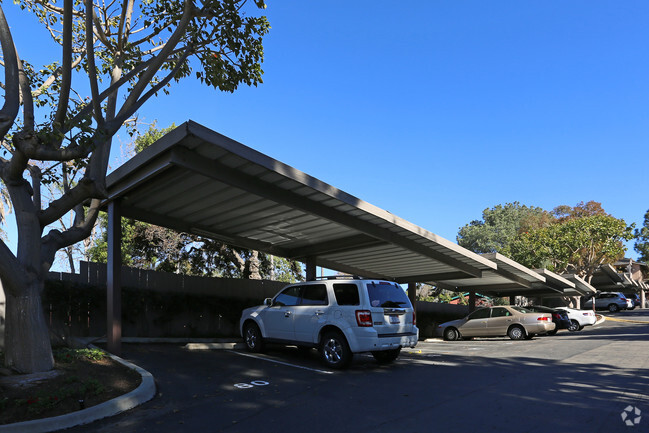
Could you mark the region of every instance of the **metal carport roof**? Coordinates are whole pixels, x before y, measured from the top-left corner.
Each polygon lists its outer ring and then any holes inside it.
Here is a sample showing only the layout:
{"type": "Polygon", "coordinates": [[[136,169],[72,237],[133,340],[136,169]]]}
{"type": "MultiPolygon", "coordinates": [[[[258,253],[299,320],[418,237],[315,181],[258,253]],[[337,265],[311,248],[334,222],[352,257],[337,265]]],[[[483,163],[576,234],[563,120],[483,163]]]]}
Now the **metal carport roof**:
{"type": "Polygon", "coordinates": [[[481,255],[498,264],[497,269],[484,272],[481,279],[452,279],[435,282],[439,286],[451,290],[463,290],[478,291],[482,294],[499,297],[514,296],[572,296],[579,295],[583,293],[576,289],[576,283],[546,269],[530,269],[498,253],[491,253],[481,255]]]}
{"type": "Polygon", "coordinates": [[[109,201],[119,201],[123,216],[158,225],[219,240],[231,245],[258,250],[284,257],[309,262],[331,269],[372,278],[384,278],[401,282],[430,281],[453,278],[473,279],[497,268],[496,263],[461,247],[424,229],[196,123],[188,120],[110,174],[107,179],[109,201]]]}

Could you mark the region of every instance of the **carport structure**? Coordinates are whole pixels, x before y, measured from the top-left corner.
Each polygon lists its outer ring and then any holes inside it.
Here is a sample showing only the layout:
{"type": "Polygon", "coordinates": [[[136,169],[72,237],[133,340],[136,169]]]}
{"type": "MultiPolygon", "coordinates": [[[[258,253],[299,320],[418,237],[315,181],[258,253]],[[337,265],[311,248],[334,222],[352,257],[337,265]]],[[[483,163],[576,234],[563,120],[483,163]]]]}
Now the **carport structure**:
{"type": "Polygon", "coordinates": [[[559,275],[546,269],[530,269],[498,253],[491,253],[481,255],[497,264],[497,268],[483,272],[482,278],[476,279],[469,279],[465,278],[444,280],[435,282],[436,286],[455,291],[468,291],[470,295],[469,305],[473,307],[475,293],[478,292],[485,295],[497,297],[512,297],[516,296],[541,297],[578,296],[593,294],[597,291],[582,279],[572,275],[559,275]]]}
{"type": "Polygon", "coordinates": [[[218,240],[233,246],[251,249],[305,262],[307,279],[314,279],[318,266],[365,277],[386,279],[409,284],[409,295],[414,299],[414,282],[479,279],[484,273],[498,269],[498,264],[486,257],[480,256],[426,230],[196,123],[188,121],[169,133],[110,174],[107,179],[108,198],[105,203],[108,209],[108,344],[110,352],[119,353],[121,346],[121,238],[120,221],[122,216],[218,240]]]}

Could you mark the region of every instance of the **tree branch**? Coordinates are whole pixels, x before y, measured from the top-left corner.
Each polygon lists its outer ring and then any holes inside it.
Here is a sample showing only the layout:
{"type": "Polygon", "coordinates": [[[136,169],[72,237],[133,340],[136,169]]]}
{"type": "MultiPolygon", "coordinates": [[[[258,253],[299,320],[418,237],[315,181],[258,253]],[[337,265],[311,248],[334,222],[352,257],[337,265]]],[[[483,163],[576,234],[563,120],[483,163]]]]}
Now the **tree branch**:
{"type": "Polygon", "coordinates": [[[26,273],[21,271],[22,267],[15,255],[11,251],[7,246],[4,241],[0,240],[0,275],[2,275],[2,287],[6,294],[14,296],[18,295],[20,289],[26,285],[26,273]]]}
{"type": "MultiPolygon", "coordinates": [[[[148,67],[156,58],[152,58],[144,62],[140,63],[118,81],[112,84],[97,97],[100,103],[104,100],[120,87],[133,78],[140,72],[148,67]]],[[[92,112],[93,108],[92,104],[85,107],[76,114],[75,117],[70,120],[69,125],[76,125],[86,116],[92,112]]],[[[68,132],[72,127],[67,127],[64,132],[68,132]]]]}
{"type": "Polygon", "coordinates": [[[86,12],[86,19],[85,23],[86,27],[86,54],[88,65],[88,73],[91,91],[94,117],[98,125],[101,127],[104,123],[104,119],[102,114],[98,88],[96,67],[95,63],[94,50],[93,23],[94,7],[93,0],[85,0],[86,12]]]}
{"type": "Polygon", "coordinates": [[[41,199],[41,184],[42,176],[41,171],[39,167],[35,165],[29,165],[28,168],[32,182],[33,195],[32,198],[36,211],[40,211],[42,206],[41,199]]]}
{"type": "Polygon", "coordinates": [[[190,47],[187,45],[185,52],[176,62],[176,66],[172,69],[166,77],[154,86],[138,100],[133,103],[129,108],[125,104],[112,122],[108,129],[109,131],[118,130],[122,123],[138,110],[147,100],[153,96],[168,84],[182,66],[182,65],[189,55],[191,51],[190,47]]]}
{"type": "MultiPolygon", "coordinates": [[[[45,90],[50,87],[62,72],[62,67],[58,67],[54,72],[48,79],[44,81],[42,85],[36,90],[32,92],[32,97],[36,98],[41,95],[42,95],[45,90]]],[[[81,62],[85,55],[85,50],[82,55],[79,56],[71,63],[70,68],[71,70],[75,68],[81,62]]]]}
{"type": "Polygon", "coordinates": [[[52,201],[48,207],[40,212],[39,217],[39,221],[42,228],[54,222],[59,218],[67,213],[69,210],[74,208],[77,204],[82,203],[87,199],[92,198],[99,198],[99,193],[94,180],[88,177],[84,177],[71,189],[65,194],[58,199],[52,201]]]}
{"type": "Polygon", "coordinates": [[[62,79],[57,110],[56,113],[54,123],[59,125],[56,129],[62,129],[67,112],[71,85],[72,57],[72,41],[73,25],[72,21],[73,15],[73,0],[64,0],[63,36],[63,47],[61,73],[62,79]]]}
{"type": "Polygon", "coordinates": [[[185,33],[187,27],[192,19],[195,8],[191,0],[185,0],[185,4],[183,14],[176,28],[161,51],[154,59],[153,63],[148,67],[139,78],[121,109],[119,115],[128,112],[132,114],[131,107],[135,105],[148,85],[171,54],[185,33]]]}
{"type": "Polygon", "coordinates": [[[132,15],[133,11],[133,0],[129,0],[122,3],[122,10],[118,32],[118,50],[122,53],[124,49],[125,43],[128,39],[128,36],[130,32],[132,15]]]}
{"type": "Polygon", "coordinates": [[[48,272],[54,260],[57,251],[81,241],[87,238],[91,233],[98,216],[101,203],[100,199],[92,199],[84,220],[62,233],[58,230],[51,230],[47,235],[42,238],[41,245],[41,252],[43,259],[43,269],[48,272]]]}
{"type": "Polygon", "coordinates": [[[4,138],[13,125],[18,113],[20,101],[19,84],[19,71],[17,55],[10,30],[2,8],[0,5],[0,44],[4,58],[5,64],[5,102],[0,112],[0,139],[4,140],[4,138]]]}

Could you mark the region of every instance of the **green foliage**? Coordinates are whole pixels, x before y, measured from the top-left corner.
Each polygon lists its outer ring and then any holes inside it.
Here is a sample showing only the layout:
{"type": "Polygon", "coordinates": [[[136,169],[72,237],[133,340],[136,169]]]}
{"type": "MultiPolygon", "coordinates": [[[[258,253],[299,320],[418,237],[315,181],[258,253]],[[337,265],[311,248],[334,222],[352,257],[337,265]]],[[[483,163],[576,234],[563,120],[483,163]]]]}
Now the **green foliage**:
{"type": "Polygon", "coordinates": [[[557,218],[557,222],[563,222],[570,219],[580,218],[589,216],[600,215],[608,215],[604,210],[599,202],[591,201],[585,203],[582,201],[573,207],[566,205],[562,205],[555,207],[551,213],[557,218]]]}
{"type": "Polygon", "coordinates": [[[642,227],[635,230],[635,234],[636,240],[634,248],[640,255],[638,260],[644,262],[649,262],[649,211],[648,209],[644,216],[644,222],[642,227]]]}
{"type": "Polygon", "coordinates": [[[457,238],[458,245],[477,253],[483,253],[502,252],[509,242],[521,232],[540,227],[548,226],[552,220],[551,215],[546,211],[538,207],[528,207],[517,202],[498,205],[490,209],[484,209],[481,220],[475,220],[460,228],[457,238]]]}
{"type": "Polygon", "coordinates": [[[134,143],[134,149],[136,153],[140,153],[143,150],[148,147],[168,133],[177,127],[173,122],[171,126],[161,129],[157,129],[155,123],[149,127],[149,128],[145,133],[137,136],[134,143]]]}
{"type": "Polygon", "coordinates": [[[106,358],[108,356],[102,350],[98,349],[92,349],[88,348],[80,349],[62,348],[58,348],[53,351],[53,355],[56,362],[65,363],[70,363],[81,359],[85,359],[95,361],[101,360],[106,358]]]}
{"type": "Polygon", "coordinates": [[[513,259],[526,266],[532,268],[544,267],[557,273],[570,272],[589,278],[600,265],[614,262],[623,257],[626,250],[623,242],[633,238],[633,225],[627,226],[624,220],[618,219],[608,215],[595,214],[597,215],[567,219],[563,222],[543,228],[522,233],[510,242],[504,253],[513,259]]]}

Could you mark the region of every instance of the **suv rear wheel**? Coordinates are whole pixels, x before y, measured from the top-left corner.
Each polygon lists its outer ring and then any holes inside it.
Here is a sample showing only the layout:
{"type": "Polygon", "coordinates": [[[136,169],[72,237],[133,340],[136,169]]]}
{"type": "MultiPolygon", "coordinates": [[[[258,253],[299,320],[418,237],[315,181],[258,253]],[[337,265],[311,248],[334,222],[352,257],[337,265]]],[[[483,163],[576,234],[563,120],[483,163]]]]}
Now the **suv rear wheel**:
{"type": "Polygon", "coordinates": [[[349,347],[345,338],[340,332],[330,331],[323,335],[319,349],[322,362],[327,366],[334,369],[341,369],[347,367],[351,361],[353,355],[349,347]]]}
{"type": "Polygon", "coordinates": [[[617,304],[610,304],[608,307],[609,312],[613,313],[618,312],[620,308],[619,307],[617,304]]]}

